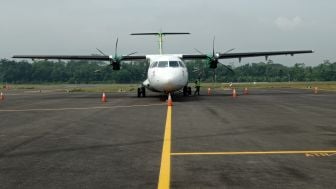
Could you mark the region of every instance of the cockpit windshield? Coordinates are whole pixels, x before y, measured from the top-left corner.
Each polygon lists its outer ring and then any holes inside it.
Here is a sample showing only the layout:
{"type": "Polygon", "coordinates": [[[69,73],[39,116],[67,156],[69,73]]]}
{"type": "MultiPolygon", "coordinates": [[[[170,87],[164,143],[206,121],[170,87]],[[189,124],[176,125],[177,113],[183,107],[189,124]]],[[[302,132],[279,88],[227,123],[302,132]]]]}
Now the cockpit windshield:
{"type": "Polygon", "coordinates": [[[168,61],[159,61],[158,67],[168,67],[168,61]]]}
{"type": "Polygon", "coordinates": [[[149,66],[152,68],[157,67],[158,62],[155,62],[151,64],[153,65],[149,66]]]}
{"type": "Polygon", "coordinates": [[[184,69],[185,65],[180,61],[158,61],[160,62],[155,62],[151,64],[150,68],[154,68],[157,67],[161,68],[168,67],[183,67],[184,69]]]}
{"type": "Polygon", "coordinates": [[[179,67],[178,61],[169,61],[169,67],[179,67]]]}

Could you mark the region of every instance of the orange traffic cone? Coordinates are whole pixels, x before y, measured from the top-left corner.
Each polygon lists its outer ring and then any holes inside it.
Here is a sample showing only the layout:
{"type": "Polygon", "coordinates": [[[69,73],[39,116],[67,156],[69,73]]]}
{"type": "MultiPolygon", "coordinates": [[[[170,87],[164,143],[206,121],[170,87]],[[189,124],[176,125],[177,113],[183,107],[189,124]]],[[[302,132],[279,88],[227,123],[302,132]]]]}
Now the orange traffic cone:
{"type": "Polygon", "coordinates": [[[318,87],[314,87],[314,94],[317,94],[318,92],[318,87]]]}
{"type": "Polygon", "coordinates": [[[236,98],[237,96],[236,90],[237,89],[233,88],[232,95],[233,98],[236,98]]]}
{"type": "Polygon", "coordinates": [[[167,105],[169,106],[173,106],[172,99],[170,93],[168,95],[167,105]]]}
{"type": "Polygon", "coordinates": [[[5,98],[4,94],[3,93],[2,91],[0,94],[0,100],[4,100],[5,98]]]}
{"type": "Polygon", "coordinates": [[[209,87],[207,91],[208,92],[208,96],[212,95],[211,94],[211,88],[209,87]]]}
{"type": "Polygon", "coordinates": [[[104,92],[103,92],[101,100],[103,102],[107,102],[106,96],[104,92]]]}
{"type": "Polygon", "coordinates": [[[248,95],[248,88],[246,86],[243,93],[244,95],[248,95]]]}

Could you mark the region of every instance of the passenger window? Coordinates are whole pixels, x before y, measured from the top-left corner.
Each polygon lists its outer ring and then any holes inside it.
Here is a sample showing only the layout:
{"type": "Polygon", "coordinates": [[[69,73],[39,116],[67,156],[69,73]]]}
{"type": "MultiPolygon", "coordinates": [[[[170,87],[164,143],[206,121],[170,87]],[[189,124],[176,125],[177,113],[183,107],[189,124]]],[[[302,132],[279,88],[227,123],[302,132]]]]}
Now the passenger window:
{"type": "Polygon", "coordinates": [[[180,60],[179,63],[180,67],[185,67],[185,66],[180,60]]]}
{"type": "Polygon", "coordinates": [[[169,61],[169,67],[179,67],[178,61],[169,61]]]}
{"type": "Polygon", "coordinates": [[[168,67],[168,61],[160,61],[158,65],[158,67],[168,67]]]}
{"type": "Polygon", "coordinates": [[[151,68],[157,67],[158,62],[154,62],[151,66],[151,68]]]}

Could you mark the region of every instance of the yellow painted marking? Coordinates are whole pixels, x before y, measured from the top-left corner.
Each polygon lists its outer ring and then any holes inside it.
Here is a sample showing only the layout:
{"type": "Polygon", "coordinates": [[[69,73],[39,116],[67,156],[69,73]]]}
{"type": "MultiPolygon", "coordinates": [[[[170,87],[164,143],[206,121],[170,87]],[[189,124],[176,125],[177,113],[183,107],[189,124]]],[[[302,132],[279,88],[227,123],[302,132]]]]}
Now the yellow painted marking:
{"type": "Polygon", "coordinates": [[[6,109],[0,110],[0,112],[21,112],[38,111],[58,111],[75,110],[82,110],[99,109],[105,109],[122,108],[140,107],[158,106],[161,105],[166,105],[163,103],[159,103],[161,104],[153,104],[141,105],[137,105],[119,106],[115,106],[113,105],[109,106],[105,106],[87,107],[82,107],[58,108],[50,108],[32,109],[6,109]]]}
{"type": "Polygon", "coordinates": [[[172,107],[168,105],[166,121],[164,138],[163,145],[161,161],[160,173],[159,177],[158,188],[161,189],[169,189],[170,187],[170,172],[171,166],[170,168],[171,158],[171,121],[172,107]]]}
{"type": "Polygon", "coordinates": [[[336,153],[336,150],[309,150],[305,151],[247,151],[229,152],[199,152],[181,153],[171,153],[172,156],[182,156],[201,155],[260,155],[275,154],[273,155],[282,154],[305,154],[307,157],[312,156],[314,156],[311,154],[323,154],[323,155],[331,153],[336,153]]]}
{"type": "Polygon", "coordinates": [[[308,157],[315,157],[315,155],[310,153],[305,153],[305,156],[308,157]]]}
{"type": "Polygon", "coordinates": [[[328,153],[322,152],[324,153],[306,153],[305,156],[308,157],[328,157],[336,155],[336,153],[328,153]]]}

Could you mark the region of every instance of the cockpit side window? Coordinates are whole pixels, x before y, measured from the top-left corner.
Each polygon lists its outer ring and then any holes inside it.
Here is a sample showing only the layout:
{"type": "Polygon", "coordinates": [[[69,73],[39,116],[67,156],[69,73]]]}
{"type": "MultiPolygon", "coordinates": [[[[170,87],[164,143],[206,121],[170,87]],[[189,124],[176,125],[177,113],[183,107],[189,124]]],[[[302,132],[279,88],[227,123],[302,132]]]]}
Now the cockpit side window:
{"type": "Polygon", "coordinates": [[[183,67],[184,69],[185,66],[183,62],[179,61],[178,64],[179,62],[180,67],[183,67]]]}
{"type": "Polygon", "coordinates": [[[158,62],[154,62],[153,64],[152,62],[151,68],[157,67],[158,62]]]}
{"type": "Polygon", "coordinates": [[[168,61],[159,61],[158,66],[159,67],[168,67],[168,61]]]}
{"type": "Polygon", "coordinates": [[[179,67],[178,61],[169,61],[169,67],[179,67]]]}

